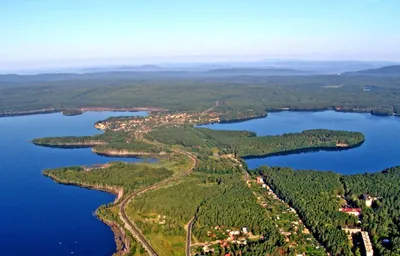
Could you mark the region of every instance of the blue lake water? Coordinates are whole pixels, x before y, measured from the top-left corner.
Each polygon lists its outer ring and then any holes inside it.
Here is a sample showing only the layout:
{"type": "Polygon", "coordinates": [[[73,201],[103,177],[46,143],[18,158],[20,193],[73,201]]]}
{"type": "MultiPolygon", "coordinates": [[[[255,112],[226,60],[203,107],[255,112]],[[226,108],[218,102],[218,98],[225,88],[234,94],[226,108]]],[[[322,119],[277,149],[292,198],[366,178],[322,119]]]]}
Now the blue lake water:
{"type": "Polygon", "coordinates": [[[304,130],[322,128],[327,129],[357,131],[362,132],[365,136],[365,142],[360,147],[343,151],[323,151],[253,159],[247,159],[246,161],[250,169],[256,168],[262,165],[277,166],[286,166],[298,169],[324,170],[333,171],[344,174],[349,174],[371,172],[379,171],[391,166],[400,165],[400,117],[381,117],[368,114],[352,113],[342,113],[331,111],[324,111],[322,112],[283,112],[271,113],[265,118],[250,120],[238,123],[214,124],[202,126],[214,129],[225,130],[246,130],[255,132],[259,135],[277,135],[292,132],[300,132],[304,130]]]}
{"type": "MultiPolygon", "coordinates": [[[[1,223],[0,232],[0,255],[72,255],[99,256],[112,254],[115,249],[113,235],[110,229],[91,214],[99,205],[114,201],[114,196],[106,193],[70,186],[59,185],[41,174],[42,169],[74,165],[88,165],[119,160],[119,158],[109,158],[92,154],[91,149],[57,149],[34,146],[30,141],[36,137],[78,135],[91,135],[99,132],[92,126],[95,122],[111,116],[130,115],[143,115],[147,113],[89,112],[79,116],[67,117],[60,114],[53,114],[0,118],[0,199],[2,203],[0,214],[1,223]]],[[[392,166],[400,164],[400,151],[397,147],[400,143],[400,118],[372,116],[368,114],[326,112],[287,112],[271,113],[268,117],[238,123],[209,125],[205,126],[215,129],[240,130],[254,131],[259,135],[273,135],[319,128],[359,131],[365,134],[366,140],[364,144],[357,148],[344,151],[324,152],[324,151],[247,160],[249,167],[254,168],[263,165],[289,166],[298,169],[330,170],[345,174],[373,172],[392,166]]],[[[123,161],[140,161],[140,159],[125,159],[123,161]]]]}
{"type": "MultiPolygon", "coordinates": [[[[146,112],[129,113],[125,112],[87,112],[82,115],[70,117],[64,116],[58,113],[50,114],[0,118],[0,200],[1,204],[0,217],[0,255],[73,255],[97,256],[106,255],[111,255],[116,249],[111,229],[92,215],[98,206],[114,201],[114,196],[107,193],[70,186],[59,185],[41,174],[42,169],[74,165],[89,165],[120,160],[120,158],[110,158],[93,154],[90,149],[58,149],[34,146],[30,141],[36,137],[76,135],[89,135],[100,133],[93,126],[95,122],[111,116],[146,115],[146,112]]],[[[123,161],[143,161],[135,158],[124,158],[123,161]]]]}

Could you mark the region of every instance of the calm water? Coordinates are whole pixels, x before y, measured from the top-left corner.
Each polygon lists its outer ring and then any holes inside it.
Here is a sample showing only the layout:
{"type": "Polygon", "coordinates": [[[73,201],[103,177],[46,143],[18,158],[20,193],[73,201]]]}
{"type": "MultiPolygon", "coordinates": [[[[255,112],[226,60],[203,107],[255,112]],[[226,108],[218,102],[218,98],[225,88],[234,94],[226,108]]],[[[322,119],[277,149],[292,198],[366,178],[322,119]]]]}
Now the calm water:
{"type": "Polygon", "coordinates": [[[227,124],[216,124],[204,126],[214,129],[237,130],[247,130],[255,132],[259,135],[277,135],[290,132],[299,132],[309,129],[323,128],[327,129],[357,131],[364,133],[366,139],[363,145],[357,148],[343,151],[325,152],[324,151],[254,159],[248,159],[247,162],[250,168],[256,168],[262,165],[279,166],[288,166],[297,169],[329,170],[345,174],[349,174],[369,172],[375,172],[391,166],[400,165],[400,117],[383,117],[373,116],[369,114],[347,113],[340,113],[332,111],[325,111],[323,112],[281,112],[269,114],[266,118],[251,120],[239,123],[227,124]]]}
{"type": "MultiPolygon", "coordinates": [[[[92,256],[110,255],[115,251],[115,245],[113,235],[110,229],[91,214],[99,205],[114,201],[114,196],[110,194],[71,186],[60,185],[45,177],[40,173],[43,169],[63,166],[78,165],[88,165],[119,160],[119,158],[109,158],[92,154],[90,149],[54,149],[35,146],[29,142],[36,137],[74,135],[91,135],[99,132],[92,126],[96,121],[104,119],[110,116],[133,115],[146,115],[146,112],[129,113],[107,112],[89,112],[79,116],[67,117],[60,114],[53,114],[0,118],[0,200],[1,204],[0,217],[1,222],[0,233],[0,255],[79,255],[92,256]]],[[[140,161],[132,158],[123,161],[140,161]]]]}
{"type": "MultiPolygon", "coordinates": [[[[42,175],[41,169],[72,165],[88,165],[118,160],[118,158],[109,158],[92,154],[90,149],[54,149],[36,146],[30,143],[33,138],[48,136],[81,135],[91,135],[100,132],[93,128],[93,123],[111,116],[123,115],[146,114],[142,112],[135,113],[91,112],[79,116],[67,117],[57,114],[52,114],[5,118],[0,118],[0,199],[2,203],[0,214],[1,223],[0,234],[0,255],[73,255],[110,255],[114,252],[115,246],[111,230],[95,218],[91,213],[100,205],[113,201],[114,196],[106,193],[57,184],[42,175]]],[[[248,130],[253,131],[260,135],[275,135],[290,132],[299,132],[303,130],[320,128],[349,130],[363,132],[366,137],[365,143],[359,148],[344,151],[307,153],[246,160],[250,168],[255,168],[261,165],[271,165],[288,166],[299,169],[331,170],[346,174],[378,171],[387,167],[400,164],[400,131],[400,118],[390,117],[378,117],[367,114],[341,113],[326,111],[324,112],[288,112],[272,113],[266,118],[231,124],[217,124],[205,126],[215,129],[248,130]]],[[[139,159],[128,159],[133,162],[139,159]]]]}

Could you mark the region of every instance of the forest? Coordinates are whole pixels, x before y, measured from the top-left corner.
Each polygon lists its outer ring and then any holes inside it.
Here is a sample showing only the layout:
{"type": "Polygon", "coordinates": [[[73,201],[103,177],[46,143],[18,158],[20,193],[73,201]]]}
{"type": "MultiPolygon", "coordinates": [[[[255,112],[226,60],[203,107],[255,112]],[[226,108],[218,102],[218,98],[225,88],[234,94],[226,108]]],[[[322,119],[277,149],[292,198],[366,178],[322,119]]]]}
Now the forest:
{"type": "Polygon", "coordinates": [[[49,176],[63,182],[67,182],[73,184],[83,184],[91,186],[97,186],[104,187],[106,186],[121,187],[128,191],[151,185],[157,182],[167,178],[173,175],[173,171],[166,168],[156,168],[146,164],[135,164],[119,162],[115,162],[104,166],[87,169],[80,167],[66,167],[43,171],[44,175],[49,176]]]}
{"type": "Polygon", "coordinates": [[[126,143],[130,138],[129,134],[122,132],[115,132],[111,133],[106,133],[90,136],[71,136],[55,137],[35,138],[32,142],[37,145],[42,146],[47,146],[51,147],[60,146],[87,146],[89,147],[93,145],[117,143],[126,143]]]}
{"type": "Polygon", "coordinates": [[[84,147],[93,147],[93,151],[99,154],[107,154],[111,151],[115,152],[122,152],[136,154],[140,155],[148,153],[151,154],[157,154],[161,152],[169,152],[168,148],[162,146],[156,145],[152,145],[136,139],[131,136],[127,133],[123,132],[107,132],[102,134],[90,136],[75,136],[53,137],[37,138],[32,141],[35,144],[40,146],[55,147],[65,148],[84,147]]]}
{"type": "Polygon", "coordinates": [[[183,126],[179,127],[170,127],[157,129],[147,134],[147,138],[151,140],[156,140],[163,143],[171,145],[177,144],[197,150],[200,148],[206,148],[217,147],[223,152],[237,155],[243,157],[265,156],[277,153],[289,153],[296,151],[325,149],[336,149],[352,147],[359,145],[365,140],[363,134],[356,132],[325,130],[321,129],[304,131],[300,133],[292,133],[275,136],[262,136],[258,137],[255,133],[244,131],[221,131],[204,128],[194,128],[190,126],[183,126]]]}
{"type": "Polygon", "coordinates": [[[255,171],[264,176],[266,181],[281,198],[295,208],[317,239],[323,243],[329,251],[336,255],[352,255],[356,252],[349,248],[346,236],[340,228],[347,227],[358,227],[359,225],[370,234],[376,255],[394,256],[400,254],[400,167],[396,166],[379,172],[353,175],[341,175],[330,172],[312,171],[295,171],[289,168],[273,167],[261,167],[255,171]],[[355,218],[338,211],[345,197],[348,204],[362,208],[362,217],[361,224],[357,223],[355,218]],[[367,195],[374,199],[372,206],[367,208],[364,198],[367,195]]]}
{"type": "MultiPolygon", "coordinates": [[[[208,232],[218,226],[223,230],[229,228],[239,230],[243,227],[248,227],[256,238],[241,246],[235,245],[224,248],[215,245],[215,255],[224,255],[229,252],[233,255],[260,255],[266,252],[270,253],[288,250],[287,246],[278,230],[270,222],[269,217],[260,205],[256,203],[256,199],[238,174],[227,174],[223,175],[196,173],[174,184],[142,195],[134,200],[129,207],[129,213],[137,222],[139,226],[154,244],[166,250],[159,255],[169,255],[173,250],[176,255],[183,255],[184,244],[175,242],[184,240],[185,234],[184,226],[191,218],[195,217],[194,235],[198,241],[211,242],[216,240],[208,236],[208,232]]],[[[226,239],[228,235],[220,233],[218,239],[226,239]]]]}
{"type": "Polygon", "coordinates": [[[354,217],[338,211],[341,205],[340,200],[337,196],[344,193],[342,184],[340,180],[341,175],[330,172],[304,171],[295,171],[289,168],[273,167],[261,167],[256,171],[265,177],[266,181],[280,198],[296,209],[301,218],[320,242],[322,242],[329,252],[335,255],[353,255],[347,236],[341,227],[350,226],[355,226],[356,220],[354,217]]]}
{"type": "Polygon", "coordinates": [[[399,92],[400,78],[396,76],[346,75],[317,75],[283,76],[243,75],[233,72],[227,75],[219,75],[207,73],[183,72],[108,72],[77,75],[73,74],[62,74],[31,76],[0,76],[0,115],[15,114],[22,111],[40,110],[57,111],[87,107],[129,108],[138,107],[154,107],[163,108],[173,111],[201,111],[210,107],[217,101],[221,102],[220,110],[225,113],[222,119],[227,120],[253,115],[261,115],[267,112],[287,108],[294,110],[318,110],[335,108],[341,111],[355,111],[391,114],[398,112],[400,99],[399,92]],[[364,90],[366,86],[370,90],[364,90]]]}
{"type": "Polygon", "coordinates": [[[378,251],[379,255],[387,255],[389,256],[400,255],[400,166],[387,169],[381,172],[355,175],[342,177],[345,189],[345,193],[348,200],[353,202],[363,209],[363,226],[372,236],[372,241],[375,247],[378,251]],[[365,194],[377,199],[374,200],[371,208],[366,207],[365,202],[363,198],[365,194]]]}
{"type": "Polygon", "coordinates": [[[247,245],[243,246],[237,245],[233,245],[229,248],[217,248],[216,255],[223,255],[230,252],[234,255],[254,255],[275,254],[286,251],[288,245],[285,243],[284,238],[270,220],[270,216],[266,212],[256,201],[256,198],[238,175],[220,177],[219,183],[224,185],[223,191],[205,201],[200,207],[196,215],[196,221],[193,232],[195,237],[202,240],[210,241],[212,240],[207,233],[210,230],[215,230],[215,226],[219,226],[223,230],[228,229],[235,230],[239,230],[245,227],[257,238],[249,240],[247,245]]]}

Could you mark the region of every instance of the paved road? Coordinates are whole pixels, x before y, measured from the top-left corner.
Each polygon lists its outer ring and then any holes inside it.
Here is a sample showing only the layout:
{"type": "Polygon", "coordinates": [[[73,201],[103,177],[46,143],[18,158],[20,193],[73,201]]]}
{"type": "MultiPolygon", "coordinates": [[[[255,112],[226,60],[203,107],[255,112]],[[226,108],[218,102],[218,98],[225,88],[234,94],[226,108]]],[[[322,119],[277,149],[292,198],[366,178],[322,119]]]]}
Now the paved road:
{"type": "Polygon", "coordinates": [[[191,243],[192,231],[195,218],[194,216],[189,222],[187,226],[186,244],[186,256],[190,256],[191,255],[190,251],[191,253],[190,247],[191,249],[191,243]]]}
{"type": "MultiPolygon", "coordinates": [[[[181,177],[177,176],[179,177],[170,178],[157,183],[153,185],[133,193],[128,196],[122,201],[119,213],[120,218],[124,222],[125,228],[129,230],[132,234],[143,246],[148,253],[152,256],[158,256],[157,253],[134,223],[130,220],[126,214],[126,207],[129,203],[134,197],[146,192],[157,188],[169,182],[178,180],[181,177]]],[[[187,171],[182,174],[187,175],[191,173],[197,164],[197,160],[196,156],[189,152],[181,150],[172,150],[176,153],[184,154],[185,155],[192,159],[193,163],[191,167],[187,171]]],[[[190,254],[190,243],[189,245],[189,256],[190,254]]],[[[191,228],[190,229],[190,238],[191,236],[191,228]]],[[[192,226],[193,224],[189,225],[192,226]]]]}

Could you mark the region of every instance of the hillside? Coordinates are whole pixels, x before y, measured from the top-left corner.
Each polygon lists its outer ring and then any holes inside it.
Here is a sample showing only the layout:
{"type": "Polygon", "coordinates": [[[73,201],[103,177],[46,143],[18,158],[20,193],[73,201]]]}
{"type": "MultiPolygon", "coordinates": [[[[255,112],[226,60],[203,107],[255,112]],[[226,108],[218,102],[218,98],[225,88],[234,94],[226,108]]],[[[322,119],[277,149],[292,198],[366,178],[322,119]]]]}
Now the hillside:
{"type": "Polygon", "coordinates": [[[305,75],[314,73],[311,71],[306,71],[294,69],[282,68],[241,68],[237,67],[239,68],[234,68],[216,69],[210,70],[209,73],[218,74],[242,75],[267,75],[271,76],[280,75],[305,75]]]}
{"type": "Polygon", "coordinates": [[[369,75],[388,76],[400,76],[400,65],[394,65],[390,66],[386,66],[381,68],[364,70],[356,72],[350,72],[344,74],[346,75],[369,75]]]}

